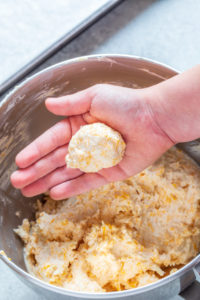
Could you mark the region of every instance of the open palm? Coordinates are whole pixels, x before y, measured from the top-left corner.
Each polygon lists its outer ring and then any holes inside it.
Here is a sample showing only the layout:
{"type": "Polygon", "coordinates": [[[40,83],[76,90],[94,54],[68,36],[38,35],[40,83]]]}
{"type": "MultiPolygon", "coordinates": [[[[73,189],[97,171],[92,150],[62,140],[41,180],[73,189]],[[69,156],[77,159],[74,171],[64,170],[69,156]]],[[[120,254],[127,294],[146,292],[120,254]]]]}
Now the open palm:
{"type": "Polygon", "coordinates": [[[159,127],[154,120],[154,115],[151,107],[146,100],[146,90],[137,90],[104,84],[100,84],[74,94],[56,98],[50,98],[46,100],[46,106],[49,111],[57,115],[67,116],[68,118],[59,122],[44,133],[19,153],[16,158],[16,164],[20,168],[11,175],[11,182],[17,188],[21,189],[23,195],[29,197],[49,191],[52,198],[58,200],[82,193],[110,182],[124,179],[138,173],[154,161],[165,151],[172,145],[171,141],[159,127]],[[96,173],[84,173],[77,169],[66,168],[65,157],[67,153],[68,144],[72,136],[81,126],[93,122],[103,122],[111,127],[121,133],[126,143],[126,149],[124,157],[118,165],[107,169],[103,169],[96,173]]]}

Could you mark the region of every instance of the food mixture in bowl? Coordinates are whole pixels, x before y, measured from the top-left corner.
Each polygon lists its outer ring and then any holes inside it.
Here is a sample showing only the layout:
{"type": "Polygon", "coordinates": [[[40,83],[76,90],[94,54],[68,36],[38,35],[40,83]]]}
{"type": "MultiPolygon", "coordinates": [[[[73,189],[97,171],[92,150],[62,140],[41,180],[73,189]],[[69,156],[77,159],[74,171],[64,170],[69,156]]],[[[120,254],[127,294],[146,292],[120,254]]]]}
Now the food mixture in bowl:
{"type": "Polygon", "coordinates": [[[29,222],[26,218],[16,231],[25,243],[25,258],[28,270],[32,274],[48,283],[76,291],[103,292],[116,291],[134,288],[152,283],[175,271],[196,256],[200,248],[200,172],[196,164],[180,151],[174,147],[161,157],[156,163],[137,175],[126,180],[110,184],[84,194],[61,201],[54,201],[46,195],[43,201],[38,201],[36,217],[35,222],[29,222]]]}

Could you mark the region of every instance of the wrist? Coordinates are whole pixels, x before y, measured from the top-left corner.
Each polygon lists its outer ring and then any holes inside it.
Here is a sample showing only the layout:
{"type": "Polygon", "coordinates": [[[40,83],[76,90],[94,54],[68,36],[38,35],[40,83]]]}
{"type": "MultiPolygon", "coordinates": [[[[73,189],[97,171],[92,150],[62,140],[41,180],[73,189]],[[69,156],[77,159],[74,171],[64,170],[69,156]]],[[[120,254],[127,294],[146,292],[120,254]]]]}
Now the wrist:
{"type": "Polygon", "coordinates": [[[173,138],[170,131],[171,124],[169,123],[173,123],[172,118],[170,121],[169,114],[166,107],[163,104],[162,95],[159,90],[158,85],[156,86],[150,87],[143,90],[144,95],[143,98],[145,102],[146,109],[148,110],[150,119],[151,119],[151,125],[153,129],[156,133],[162,137],[165,142],[166,146],[166,150],[171,147],[177,143],[176,139],[173,138]]]}
{"type": "Polygon", "coordinates": [[[183,73],[173,77],[154,86],[144,89],[145,94],[145,98],[152,112],[152,117],[155,121],[160,129],[165,133],[174,144],[193,140],[200,137],[200,66],[196,66],[196,67],[183,73]]]}

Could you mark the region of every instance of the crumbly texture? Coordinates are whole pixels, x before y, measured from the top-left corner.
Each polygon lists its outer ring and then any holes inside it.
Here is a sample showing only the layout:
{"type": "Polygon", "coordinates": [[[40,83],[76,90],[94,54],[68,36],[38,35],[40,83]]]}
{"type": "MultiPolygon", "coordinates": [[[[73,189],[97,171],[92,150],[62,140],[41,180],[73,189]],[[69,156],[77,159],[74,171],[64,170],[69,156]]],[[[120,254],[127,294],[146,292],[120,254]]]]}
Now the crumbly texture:
{"type": "Polygon", "coordinates": [[[67,166],[71,168],[77,168],[85,172],[96,172],[103,168],[108,168],[114,166],[120,162],[123,156],[125,149],[125,143],[119,133],[106,125],[102,123],[93,123],[95,124],[86,125],[81,127],[72,138],[69,143],[68,152],[66,159],[67,166]]]}
{"type": "Polygon", "coordinates": [[[119,291],[149,284],[175,271],[196,256],[200,248],[200,173],[197,165],[177,149],[171,149],[153,165],[137,175],[126,180],[110,184],[89,192],[60,202],[51,200],[47,195],[44,202],[38,201],[38,209],[35,222],[29,222],[26,218],[16,231],[25,243],[25,258],[29,272],[46,282],[72,290],[81,291],[98,292],[119,291]]]}

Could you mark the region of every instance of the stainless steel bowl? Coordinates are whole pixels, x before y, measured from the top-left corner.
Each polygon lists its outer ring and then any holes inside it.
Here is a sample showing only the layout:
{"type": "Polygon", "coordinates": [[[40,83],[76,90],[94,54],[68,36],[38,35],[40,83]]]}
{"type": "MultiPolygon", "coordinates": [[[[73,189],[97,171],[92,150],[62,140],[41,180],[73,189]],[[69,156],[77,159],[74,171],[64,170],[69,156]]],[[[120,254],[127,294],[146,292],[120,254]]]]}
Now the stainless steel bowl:
{"type": "MultiPolygon", "coordinates": [[[[189,263],[175,273],[167,277],[147,286],[120,292],[98,293],[88,293],[71,291],[50,285],[35,278],[26,272],[23,256],[23,245],[19,238],[14,234],[13,229],[19,225],[25,217],[30,219],[34,217],[34,208],[33,204],[35,199],[28,199],[23,197],[18,190],[14,189],[11,185],[9,179],[10,174],[16,167],[14,162],[16,153],[38,136],[45,130],[60,119],[46,111],[44,104],[44,100],[49,96],[59,96],[71,93],[88,87],[97,83],[110,83],[130,87],[145,87],[153,85],[171,77],[177,74],[177,72],[165,65],[152,61],[136,57],[124,55],[94,55],[96,56],[81,57],[63,62],[46,69],[27,79],[6,96],[0,107],[0,214],[0,248],[13,260],[9,261],[5,256],[0,255],[3,262],[16,273],[21,280],[39,293],[45,295],[50,299],[73,299],[77,298],[82,299],[112,299],[110,298],[143,300],[144,299],[166,299],[177,294],[191,284],[195,280],[194,269],[198,269],[200,264],[200,254],[189,263]]],[[[193,157],[198,161],[199,155],[199,141],[194,141],[196,142],[183,144],[182,147],[193,157]]]]}

